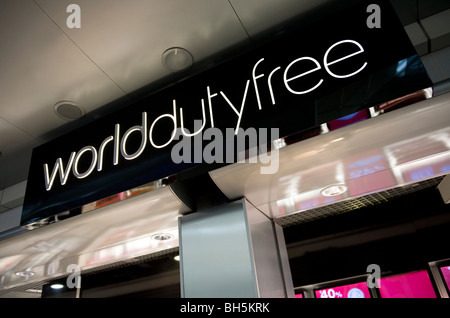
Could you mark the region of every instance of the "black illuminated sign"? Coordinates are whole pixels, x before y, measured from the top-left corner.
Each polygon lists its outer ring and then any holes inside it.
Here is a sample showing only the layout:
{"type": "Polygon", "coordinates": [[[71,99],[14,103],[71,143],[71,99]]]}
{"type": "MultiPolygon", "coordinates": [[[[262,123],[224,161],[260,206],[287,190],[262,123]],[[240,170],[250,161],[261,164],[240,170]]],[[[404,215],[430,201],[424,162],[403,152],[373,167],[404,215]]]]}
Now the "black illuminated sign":
{"type": "Polygon", "coordinates": [[[251,130],[255,131],[264,143],[305,130],[430,86],[430,82],[422,64],[388,1],[363,1],[353,6],[345,8],[314,25],[303,26],[237,57],[149,96],[128,107],[37,148],[33,151],[21,224],[26,224],[142,184],[175,174],[198,165],[211,163],[203,158],[181,161],[174,160],[173,152],[183,139],[193,139],[193,150],[200,143],[200,148],[205,149],[215,133],[221,133],[226,137],[223,145],[222,158],[216,156],[219,163],[234,163],[237,157],[227,158],[229,139],[235,141],[251,130]],[[368,7],[378,5],[381,24],[369,23],[368,7]]]}

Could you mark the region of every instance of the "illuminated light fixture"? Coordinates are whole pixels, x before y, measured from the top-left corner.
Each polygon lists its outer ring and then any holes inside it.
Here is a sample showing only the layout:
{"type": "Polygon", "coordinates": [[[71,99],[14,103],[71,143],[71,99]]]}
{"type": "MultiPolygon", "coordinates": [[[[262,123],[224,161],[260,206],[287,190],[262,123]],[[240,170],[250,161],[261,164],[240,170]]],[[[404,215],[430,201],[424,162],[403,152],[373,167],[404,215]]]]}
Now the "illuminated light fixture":
{"type": "Polygon", "coordinates": [[[180,255],[176,255],[174,258],[175,261],[180,261],[180,255]]]}
{"type": "Polygon", "coordinates": [[[275,140],[272,142],[274,149],[279,149],[283,148],[287,146],[286,142],[284,138],[280,138],[280,139],[275,140]]]}
{"type": "Polygon", "coordinates": [[[345,185],[341,184],[337,184],[335,185],[331,185],[324,188],[321,192],[322,195],[328,197],[336,196],[342,194],[347,191],[347,187],[345,185]]]}
{"type": "Polygon", "coordinates": [[[78,119],[84,116],[85,115],[85,111],[78,105],[72,102],[68,101],[61,101],[56,104],[55,103],[54,109],[55,113],[61,118],[66,120],[71,121],[78,119]]]}
{"type": "Polygon", "coordinates": [[[175,48],[170,48],[163,53],[162,57],[162,61],[163,65],[173,72],[178,72],[183,71],[188,69],[192,66],[193,62],[193,58],[191,54],[186,50],[178,47],[173,47],[175,48]]]}
{"type": "Polygon", "coordinates": [[[159,233],[161,234],[156,234],[152,236],[152,239],[158,241],[164,241],[169,240],[173,238],[173,235],[165,233],[159,233]]]}
{"type": "Polygon", "coordinates": [[[344,137],[340,137],[340,138],[335,139],[330,142],[332,143],[338,142],[344,140],[344,137]]]}
{"type": "Polygon", "coordinates": [[[49,224],[49,218],[45,218],[47,219],[40,220],[32,223],[29,223],[25,225],[24,226],[25,229],[30,230],[36,229],[44,226],[49,224]]]}
{"type": "Polygon", "coordinates": [[[35,275],[35,272],[29,271],[20,271],[15,273],[16,276],[25,277],[30,277],[35,275]]]}
{"type": "Polygon", "coordinates": [[[63,284],[55,283],[57,284],[52,284],[50,287],[53,289],[60,289],[64,288],[64,285],[63,284]]]}

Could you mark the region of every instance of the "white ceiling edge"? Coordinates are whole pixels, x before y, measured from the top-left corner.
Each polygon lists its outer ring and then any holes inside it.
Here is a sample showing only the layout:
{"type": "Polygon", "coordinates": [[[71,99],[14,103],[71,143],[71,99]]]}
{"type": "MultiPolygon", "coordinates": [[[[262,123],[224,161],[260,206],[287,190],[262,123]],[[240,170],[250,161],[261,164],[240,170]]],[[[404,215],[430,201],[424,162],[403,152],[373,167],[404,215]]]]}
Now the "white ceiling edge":
{"type": "Polygon", "coordinates": [[[114,0],[80,0],[75,3],[79,6],[81,19],[79,28],[68,28],[66,7],[74,1],[35,0],[37,4],[48,16],[81,51],[115,83],[128,94],[149,84],[155,82],[171,74],[160,61],[164,51],[172,47],[181,47],[188,50],[194,57],[196,63],[242,43],[249,43],[248,37],[235,12],[227,1],[216,1],[194,0],[188,1],[166,0],[134,0],[130,1],[114,0]]]}
{"type": "Polygon", "coordinates": [[[245,197],[254,205],[271,218],[277,218],[364,195],[410,184],[426,179],[448,174],[450,167],[450,127],[448,121],[450,117],[450,92],[382,115],[281,148],[278,161],[274,155],[272,166],[278,165],[278,171],[273,174],[261,174],[261,168],[270,164],[263,164],[260,159],[255,163],[237,163],[210,172],[210,176],[225,195],[230,199],[245,197]],[[323,188],[334,184],[343,184],[348,187],[348,191],[337,197],[323,197],[320,192],[323,188]]]}
{"type": "Polygon", "coordinates": [[[3,41],[8,44],[2,47],[1,63],[4,73],[9,75],[1,78],[2,93],[0,97],[0,117],[33,138],[39,140],[40,136],[66,122],[54,114],[53,107],[56,103],[62,100],[71,100],[81,105],[88,112],[123,96],[124,92],[114,83],[75,45],[33,1],[12,1],[6,2],[2,10],[1,29],[0,33],[3,41]]]}

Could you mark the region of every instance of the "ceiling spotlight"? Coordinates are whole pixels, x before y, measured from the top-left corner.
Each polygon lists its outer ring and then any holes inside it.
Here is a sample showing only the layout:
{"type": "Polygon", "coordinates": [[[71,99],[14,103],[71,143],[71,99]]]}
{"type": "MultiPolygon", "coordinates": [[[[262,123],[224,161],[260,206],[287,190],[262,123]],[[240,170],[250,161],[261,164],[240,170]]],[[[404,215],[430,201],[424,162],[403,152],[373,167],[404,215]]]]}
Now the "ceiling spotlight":
{"type": "Polygon", "coordinates": [[[152,237],[153,240],[161,241],[164,241],[169,240],[173,238],[173,235],[165,233],[162,233],[154,235],[152,237]]]}
{"type": "Polygon", "coordinates": [[[180,261],[180,255],[176,255],[175,257],[174,255],[174,260],[176,261],[180,261]]]}
{"type": "Polygon", "coordinates": [[[71,121],[78,119],[84,116],[85,114],[84,110],[78,105],[72,102],[68,101],[62,101],[55,104],[54,109],[55,112],[60,118],[71,121]]]}
{"type": "Polygon", "coordinates": [[[336,196],[341,194],[347,191],[347,187],[345,185],[341,184],[337,184],[335,185],[331,185],[324,188],[321,192],[322,195],[327,197],[336,196]]]}
{"type": "Polygon", "coordinates": [[[193,58],[191,54],[186,50],[178,47],[174,47],[167,50],[163,53],[162,58],[162,62],[170,71],[174,72],[178,72],[183,71],[188,69],[192,66],[193,62],[193,58]]]}
{"type": "Polygon", "coordinates": [[[35,275],[35,272],[29,271],[20,271],[15,273],[16,276],[25,277],[30,277],[35,275]]]}
{"type": "Polygon", "coordinates": [[[50,287],[53,289],[60,289],[64,288],[64,285],[63,284],[55,283],[56,284],[52,284],[50,287]]]}

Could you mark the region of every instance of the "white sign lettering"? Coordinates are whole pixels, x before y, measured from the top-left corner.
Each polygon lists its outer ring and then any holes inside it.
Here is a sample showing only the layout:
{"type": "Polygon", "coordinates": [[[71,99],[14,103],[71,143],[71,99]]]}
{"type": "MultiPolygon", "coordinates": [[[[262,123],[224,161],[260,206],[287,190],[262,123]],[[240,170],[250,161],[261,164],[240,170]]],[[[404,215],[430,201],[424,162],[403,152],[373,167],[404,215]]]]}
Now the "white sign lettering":
{"type": "MultiPolygon", "coordinates": [[[[241,123],[248,100],[248,94],[251,83],[253,84],[259,111],[263,110],[258,83],[265,75],[258,71],[258,67],[266,61],[262,58],[255,63],[252,69],[251,79],[247,80],[241,96],[241,100],[230,100],[225,91],[211,92],[210,86],[206,86],[206,97],[200,100],[202,112],[201,124],[196,127],[191,134],[186,128],[184,108],[176,104],[178,100],[172,99],[172,112],[160,115],[150,123],[147,112],[141,112],[141,123],[130,128],[121,136],[121,127],[119,123],[115,124],[113,134],[105,138],[97,148],[92,145],[85,146],[77,152],[71,152],[66,164],[61,157],[57,158],[51,173],[47,163],[43,164],[44,171],[45,187],[47,191],[51,191],[58,174],[61,185],[66,185],[71,171],[75,178],[80,179],[86,178],[96,170],[100,172],[103,168],[104,160],[112,160],[113,165],[118,165],[121,158],[129,161],[138,158],[149,145],[157,149],[168,147],[180,134],[186,137],[194,137],[199,134],[209,139],[215,134],[214,130],[208,131],[207,124],[209,120],[209,128],[214,128],[214,103],[221,98],[231,109],[236,115],[236,123],[233,129],[236,136],[242,130],[241,123]],[[170,124],[173,128],[170,134],[164,137],[164,142],[157,143],[154,139],[156,135],[160,136],[157,131],[157,124],[161,121],[170,124]],[[139,134],[141,139],[140,147],[133,153],[127,153],[127,143],[131,134],[139,134]],[[91,161],[88,167],[80,171],[79,162],[83,156],[90,156],[91,161]],[[113,146],[113,158],[104,158],[105,148],[113,146]]],[[[318,71],[323,68],[330,77],[340,79],[352,77],[359,73],[367,66],[367,62],[355,66],[356,70],[352,70],[345,74],[339,74],[332,68],[337,64],[363,53],[364,49],[361,44],[353,40],[342,40],[330,46],[321,60],[323,65],[317,59],[308,56],[297,58],[287,65],[282,73],[282,79],[286,90],[293,94],[300,95],[310,93],[320,87],[326,79],[322,78],[303,88],[291,88],[292,82],[318,71]],[[330,59],[330,54],[336,47],[345,46],[355,49],[350,54],[330,59]],[[300,74],[295,74],[292,70],[293,65],[302,63],[307,66],[308,70],[300,74]]],[[[273,106],[276,102],[276,93],[273,89],[274,78],[280,78],[276,72],[282,69],[280,65],[271,71],[266,79],[273,106]]],[[[229,154],[224,154],[229,158],[229,154]]]]}

